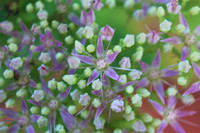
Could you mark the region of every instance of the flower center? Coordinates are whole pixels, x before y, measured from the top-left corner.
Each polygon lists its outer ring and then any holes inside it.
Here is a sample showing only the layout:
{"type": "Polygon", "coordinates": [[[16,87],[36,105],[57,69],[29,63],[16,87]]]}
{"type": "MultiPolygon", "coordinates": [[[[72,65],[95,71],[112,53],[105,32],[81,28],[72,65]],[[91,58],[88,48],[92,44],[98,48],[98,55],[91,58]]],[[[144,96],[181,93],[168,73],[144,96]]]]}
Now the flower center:
{"type": "Polygon", "coordinates": [[[196,37],[193,35],[188,35],[185,40],[185,42],[189,45],[190,45],[196,42],[196,37]]]}
{"type": "Polygon", "coordinates": [[[178,0],[172,0],[172,10],[175,10],[177,8],[178,4],[178,0]]]}
{"type": "Polygon", "coordinates": [[[149,77],[152,81],[152,78],[154,80],[159,78],[160,74],[158,70],[156,69],[151,69],[149,72],[149,77]]]}
{"type": "Polygon", "coordinates": [[[17,82],[18,85],[22,87],[24,87],[29,84],[29,77],[25,76],[21,76],[17,82]]]}
{"type": "Polygon", "coordinates": [[[50,105],[48,106],[52,109],[54,109],[58,107],[58,101],[56,100],[51,100],[48,105],[50,105]]]}
{"type": "Polygon", "coordinates": [[[106,68],[107,61],[104,59],[99,59],[97,62],[97,67],[98,69],[102,69],[106,68]]]}
{"type": "Polygon", "coordinates": [[[175,120],[176,116],[176,111],[172,110],[171,109],[168,113],[167,111],[166,118],[169,122],[173,122],[171,121],[175,120]]]}
{"type": "Polygon", "coordinates": [[[22,125],[26,125],[29,121],[29,120],[26,116],[22,116],[18,118],[18,124],[22,125]]]}

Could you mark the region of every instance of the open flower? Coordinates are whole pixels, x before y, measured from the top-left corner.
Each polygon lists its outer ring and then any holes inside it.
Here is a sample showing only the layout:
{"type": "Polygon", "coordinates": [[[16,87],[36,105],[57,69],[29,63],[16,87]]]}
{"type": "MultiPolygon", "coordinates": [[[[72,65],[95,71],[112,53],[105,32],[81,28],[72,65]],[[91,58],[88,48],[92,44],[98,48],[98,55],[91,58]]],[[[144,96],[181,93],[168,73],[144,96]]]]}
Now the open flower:
{"type": "Polygon", "coordinates": [[[160,50],[158,50],[156,54],[154,60],[153,58],[152,66],[150,66],[147,64],[141,61],[139,63],[144,73],[145,77],[140,80],[137,84],[135,88],[145,87],[146,86],[150,84],[155,88],[157,94],[163,103],[165,102],[164,100],[165,94],[164,96],[164,91],[163,82],[166,83],[168,82],[161,78],[176,76],[175,75],[179,74],[178,73],[178,71],[169,69],[170,68],[166,68],[162,70],[159,70],[160,64],[160,50]]]}
{"type": "Polygon", "coordinates": [[[0,108],[0,111],[6,116],[11,118],[12,120],[12,121],[16,122],[16,123],[12,125],[8,131],[8,133],[14,133],[19,131],[21,126],[22,127],[25,126],[25,129],[26,133],[34,133],[34,129],[32,125],[32,124],[36,122],[40,117],[39,115],[29,115],[28,112],[28,108],[25,102],[23,96],[21,99],[21,113],[18,113],[14,111],[8,109],[0,108]]]}
{"type": "Polygon", "coordinates": [[[192,122],[189,122],[185,120],[181,119],[186,116],[191,116],[197,113],[194,111],[184,111],[180,108],[175,109],[176,104],[177,100],[176,97],[170,97],[168,98],[168,102],[167,106],[163,106],[156,102],[152,100],[150,100],[151,103],[155,109],[162,117],[163,118],[161,123],[159,127],[157,132],[159,133],[163,133],[164,129],[166,128],[169,123],[177,133],[185,133],[184,129],[183,129],[179,123],[179,122],[183,122],[187,124],[192,122]]]}

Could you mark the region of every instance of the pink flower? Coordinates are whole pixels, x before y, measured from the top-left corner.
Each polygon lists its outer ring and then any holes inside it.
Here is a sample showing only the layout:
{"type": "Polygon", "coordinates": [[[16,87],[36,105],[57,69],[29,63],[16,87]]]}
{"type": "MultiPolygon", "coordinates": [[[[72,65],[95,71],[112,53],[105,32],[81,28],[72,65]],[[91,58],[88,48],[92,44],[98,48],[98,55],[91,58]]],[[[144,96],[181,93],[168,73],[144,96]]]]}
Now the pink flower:
{"type": "Polygon", "coordinates": [[[112,38],[114,34],[115,30],[109,26],[108,25],[104,26],[103,28],[101,28],[100,32],[102,39],[102,40],[106,40],[110,41],[112,38]]]}
{"type": "Polygon", "coordinates": [[[111,109],[116,112],[120,112],[124,111],[124,101],[122,100],[116,99],[118,100],[114,100],[111,104],[111,109]]]}

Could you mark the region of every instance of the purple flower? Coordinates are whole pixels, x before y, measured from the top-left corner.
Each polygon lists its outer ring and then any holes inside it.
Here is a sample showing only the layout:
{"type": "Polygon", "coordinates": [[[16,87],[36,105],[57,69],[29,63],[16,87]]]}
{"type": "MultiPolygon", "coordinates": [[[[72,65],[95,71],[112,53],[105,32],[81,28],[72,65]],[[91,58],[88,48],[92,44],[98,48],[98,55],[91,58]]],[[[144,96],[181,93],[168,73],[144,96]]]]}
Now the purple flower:
{"type": "Polygon", "coordinates": [[[192,123],[187,121],[182,119],[182,118],[186,116],[190,116],[196,114],[196,112],[194,111],[183,111],[182,108],[179,108],[175,109],[177,99],[175,98],[177,97],[169,97],[168,100],[168,105],[166,107],[161,105],[158,103],[152,100],[150,100],[151,103],[156,110],[163,118],[163,119],[157,132],[160,133],[162,133],[169,123],[177,133],[185,133],[184,129],[183,129],[179,123],[179,121],[182,122],[187,123],[185,124],[192,123]]]}
{"type": "Polygon", "coordinates": [[[190,53],[191,45],[195,44],[194,45],[198,48],[196,49],[200,50],[200,42],[197,41],[197,38],[200,34],[200,25],[195,29],[193,33],[190,30],[190,28],[185,18],[182,13],[179,13],[179,18],[180,24],[184,25],[185,26],[184,35],[183,37],[176,36],[161,40],[161,42],[170,43],[177,44],[184,43],[183,48],[182,46],[181,58],[182,62],[184,59],[185,61],[187,57],[190,53]]]}
{"type": "Polygon", "coordinates": [[[155,31],[157,30],[151,30],[153,31],[149,30],[149,32],[146,36],[148,40],[148,43],[153,44],[154,44],[154,45],[158,43],[160,39],[161,38],[159,34],[162,34],[155,31]]]}
{"type": "MultiPolygon", "coordinates": [[[[72,55],[77,57],[83,62],[89,65],[90,65],[95,68],[93,71],[91,76],[90,76],[88,81],[87,84],[88,85],[100,75],[102,75],[103,72],[109,77],[115,80],[118,80],[119,76],[118,75],[112,67],[110,67],[110,64],[114,61],[117,56],[119,52],[115,52],[111,54],[107,55],[106,56],[106,52],[104,52],[103,44],[101,35],[100,34],[98,40],[97,44],[97,48],[96,53],[97,58],[94,57],[88,53],[88,56],[76,54],[72,54],[72,55]]],[[[124,82],[120,79],[119,80],[120,82],[124,82]]]]}
{"type": "Polygon", "coordinates": [[[4,47],[0,47],[0,67],[1,67],[3,60],[6,65],[7,66],[8,66],[8,62],[7,58],[8,60],[7,55],[8,57],[7,53],[8,55],[8,50],[7,46],[2,46],[4,47]]]}
{"type": "Polygon", "coordinates": [[[56,65],[57,63],[57,61],[55,57],[56,56],[56,52],[59,51],[58,47],[62,46],[62,42],[55,40],[52,34],[47,30],[46,33],[46,35],[40,34],[40,42],[43,44],[41,44],[34,49],[33,51],[36,52],[45,52],[43,51],[48,50],[49,55],[50,54],[53,64],[56,65]]]}
{"type": "Polygon", "coordinates": [[[115,30],[109,26],[108,25],[104,26],[104,27],[100,29],[100,33],[102,38],[102,40],[106,40],[110,41],[112,38],[114,34],[115,30]]]}
{"type": "Polygon", "coordinates": [[[29,115],[28,112],[28,108],[22,96],[21,101],[21,113],[18,113],[14,111],[8,109],[0,108],[0,111],[6,116],[11,118],[11,119],[16,123],[12,125],[8,131],[8,133],[14,133],[19,131],[21,126],[25,126],[26,133],[33,133],[35,132],[33,127],[32,124],[33,123],[34,123],[41,117],[38,115],[29,115]]]}
{"type": "Polygon", "coordinates": [[[145,76],[145,77],[140,80],[137,84],[135,88],[145,87],[146,86],[150,84],[155,88],[157,94],[163,103],[165,103],[164,96],[165,98],[164,91],[164,87],[162,82],[167,83],[167,81],[163,81],[165,80],[161,78],[167,77],[171,77],[174,76],[178,74],[178,71],[169,69],[170,68],[166,68],[162,70],[159,70],[160,64],[160,50],[158,50],[153,60],[152,65],[153,66],[150,66],[147,64],[141,61],[139,63],[142,69],[145,76]]]}
{"type": "MultiPolygon", "coordinates": [[[[59,111],[60,114],[67,129],[70,130],[74,128],[77,123],[74,117],[69,113],[67,108],[61,103],[68,95],[71,89],[71,86],[65,91],[57,95],[57,97],[54,97],[53,93],[51,91],[48,87],[43,78],[41,77],[40,76],[43,91],[44,91],[46,98],[47,96],[48,101],[47,105],[51,110],[51,111],[49,115],[49,131],[52,132],[52,126],[54,130],[53,132],[55,133],[55,127],[56,115],[56,111],[59,111]]],[[[44,106],[44,103],[42,102],[37,102],[33,100],[27,100],[31,103],[35,105],[40,107],[44,106]]]]}
{"type": "Polygon", "coordinates": [[[102,10],[100,9],[104,6],[102,2],[100,1],[102,0],[93,0],[92,6],[97,10],[102,10]]]}

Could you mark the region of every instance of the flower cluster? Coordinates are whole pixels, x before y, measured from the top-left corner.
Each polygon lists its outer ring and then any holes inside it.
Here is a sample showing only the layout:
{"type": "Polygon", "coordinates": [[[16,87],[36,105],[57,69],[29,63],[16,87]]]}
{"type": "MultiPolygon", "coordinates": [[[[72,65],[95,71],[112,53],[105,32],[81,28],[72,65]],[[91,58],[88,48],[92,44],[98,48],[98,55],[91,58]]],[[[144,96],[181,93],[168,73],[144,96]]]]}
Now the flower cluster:
{"type": "Polygon", "coordinates": [[[9,1],[1,2],[0,15],[0,120],[0,133],[15,133],[19,132],[34,133],[105,133],[109,132],[120,133],[138,132],[151,133],[157,132],[162,133],[168,130],[168,124],[174,129],[170,132],[185,133],[186,129],[180,123],[185,123],[192,127],[199,128],[198,122],[189,121],[184,118],[187,116],[194,117],[199,114],[196,109],[191,110],[190,107],[200,100],[192,95],[200,91],[200,83],[195,77],[200,78],[200,23],[199,19],[200,6],[200,2],[196,2],[196,7],[192,1],[184,0],[84,0],[77,1],[75,0],[34,0],[30,1],[21,0],[17,1],[9,1]],[[160,116],[151,113],[156,111],[160,116]]]}

